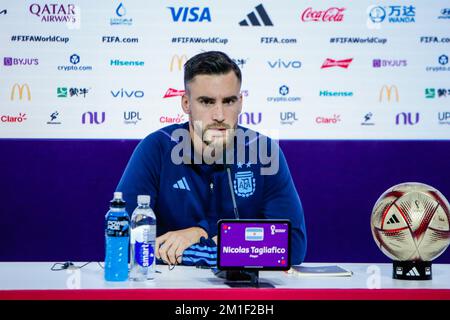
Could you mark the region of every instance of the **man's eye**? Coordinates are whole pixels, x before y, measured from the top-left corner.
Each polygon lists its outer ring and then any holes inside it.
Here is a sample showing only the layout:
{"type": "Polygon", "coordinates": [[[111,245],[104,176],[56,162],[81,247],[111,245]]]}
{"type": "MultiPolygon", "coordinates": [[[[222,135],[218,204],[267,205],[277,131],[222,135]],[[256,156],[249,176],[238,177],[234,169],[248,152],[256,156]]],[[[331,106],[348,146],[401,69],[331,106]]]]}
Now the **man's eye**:
{"type": "Polygon", "coordinates": [[[211,100],[203,100],[199,102],[203,105],[205,105],[210,106],[214,104],[215,103],[211,100]]]}
{"type": "Polygon", "coordinates": [[[231,106],[235,104],[236,100],[232,99],[233,100],[228,100],[223,103],[226,105],[231,106]]]}

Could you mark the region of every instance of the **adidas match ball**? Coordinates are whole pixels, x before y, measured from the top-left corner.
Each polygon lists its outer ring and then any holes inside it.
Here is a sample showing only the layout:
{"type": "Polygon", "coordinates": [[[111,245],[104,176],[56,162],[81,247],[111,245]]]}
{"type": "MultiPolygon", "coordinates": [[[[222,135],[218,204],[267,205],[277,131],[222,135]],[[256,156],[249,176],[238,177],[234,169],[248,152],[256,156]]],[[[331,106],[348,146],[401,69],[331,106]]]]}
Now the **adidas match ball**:
{"type": "Polygon", "coordinates": [[[450,243],[450,207],[446,198],[436,189],[426,184],[411,182],[396,185],[385,191],[376,202],[372,212],[371,221],[372,234],[376,243],[383,253],[395,261],[431,261],[443,253],[450,243]]]}

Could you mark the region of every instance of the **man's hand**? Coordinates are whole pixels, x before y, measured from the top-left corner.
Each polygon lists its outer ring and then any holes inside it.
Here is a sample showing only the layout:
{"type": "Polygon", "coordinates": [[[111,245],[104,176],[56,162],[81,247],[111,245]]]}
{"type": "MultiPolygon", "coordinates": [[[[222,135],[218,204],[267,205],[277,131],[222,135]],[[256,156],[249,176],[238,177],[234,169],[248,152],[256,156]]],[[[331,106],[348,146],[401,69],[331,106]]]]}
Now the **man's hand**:
{"type": "Polygon", "coordinates": [[[161,236],[156,238],[155,249],[157,258],[162,259],[165,263],[174,265],[175,264],[181,263],[182,253],[183,255],[184,250],[194,244],[199,242],[202,236],[207,238],[208,236],[205,230],[199,227],[192,227],[190,228],[168,232],[161,236]]]}

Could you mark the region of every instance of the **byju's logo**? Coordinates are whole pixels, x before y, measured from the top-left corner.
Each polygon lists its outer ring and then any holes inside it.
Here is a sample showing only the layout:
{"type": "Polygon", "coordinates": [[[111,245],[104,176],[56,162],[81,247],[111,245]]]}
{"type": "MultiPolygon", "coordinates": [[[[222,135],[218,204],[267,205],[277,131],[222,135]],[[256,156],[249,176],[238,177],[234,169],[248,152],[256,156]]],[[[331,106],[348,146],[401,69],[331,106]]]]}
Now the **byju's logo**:
{"type": "Polygon", "coordinates": [[[121,88],[120,90],[112,90],[110,91],[113,97],[116,98],[143,98],[144,96],[144,91],[140,90],[129,90],[121,88]]]}
{"type": "Polygon", "coordinates": [[[29,8],[29,12],[33,15],[37,16],[41,22],[64,23],[76,23],[79,18],[79,12],[76,12],[76,6],[73,4],[56,4],[54,3],[50,4],[32,3],[29,8]]]}
{"type": "Polygon", "coordinates": [[[134,20],[130,18],[128,19],[124,17],[127,15],[127,11],[125,7],[122,2],[117,6],[117,7],[115,10],[116,17],[110,19],[110,25],[132,25],[133,21],[134,20]]]}
{"type": "Polygon", "coordinates": [[[278,60],[271,61],[267,61],[268,64],[270,68],[275,69],[273,68],[280,69],[288,69],[292,68],[293,69],[297,69],[301,68],[302,63],[298,60],[288,60],[276,59],[278,60]]]}
{"type": "Polygon", "coordinates": [[[328,58],[327,58],[322,65],[321,68],[322,69],[334,67],[338,67],[346,69],[348,69],[349,66],[353,59],[353,58],[346,59],[340,60],[336,60],[328,58]]]}
{"type": "Polygon", "coordinates": [[[391,6],[377,6],[369,7],[369,18],[372,23],[378,24],[386,21],[389,23],[415,23],[416,7],[410,5],[408,6],[395,5],[391,6]]]}
{"type": "Polygon", "coordinates": [[[363,122],[360,124],[366,126],[372,126],[376,124],[372,121],[373,115],[373,114],[374,113],[370,112],[366,114],[365,114],[363,118],[363,122]]]}
{"type": "Polygon", "coordinates": [[[381,59],[373,59],[372,64],[373,68],[392,67],[406,67],[407,65],[407,60],[399,60],[381,59]]]}
{"type": "Polygon", "coordinates": [[[124,123],[127,124],[132,124],[136,125],[138,121],[141,121],[142,119],[138,111],[127,111],[125,112],[124,113],[124,123]]]}
{"type": "Polygon", "coordinates": [[[8,57],[4,57],[4,65],[7,66],[20,66],[33,65],[37,65],[39,64],[39,60],[36,58],[18,58],[8,57]]]}
{"type": "Polygon", "coordinates": [[[198,7],[167,7],[170,11],[173,22],[211,22],[211,14],[209,8],[207,7],[202,8],[198,7]]]}
{"type": "Polygon", "coordinates": [[[262,119],[262,113],[260,112],[241,112],[243,113],[239,114],[239,119],[238,121],[239,125],[243,125],[241,124],[248,125],[257,125],[261,123],[262,119]]]}
{"type": "Polygon", "coordinates": [[[61,122],[57,120],[59,116],[59,112],[57,111],[56,111],[50,114],[50,119],[51,120],[47,121],[47,124],[53,125],[57,125],[61,124],[61,122]]]}
{"type": "Polygon", "coordinates": [[[410,112],[401,112],[403,113],[398,113],[395,118],[395,124],[398,125],[416,125],[420,120],[420,115],[417,111],[414,115],[410,112]]]}
{"type": "Polygon", "coordinates": [[[395,93],[395,100],[398,104],[399,100],[399,92],[397,86],[395,85],[387,86],[389,85],[383,85],[379,93],[379,101],[380,103],[384,101],[385,100],[384,97],[386,97],[387,102],[393,102],[390,100],[393,100],[393,96],[392,93],[395,93]]]}
{"type": "Polygon", "coordinates": [[[247,15],[247,19],[242,20],[239,24],[241,26],[262,26],[260,25],[269,26],[273,26],[273,24],[269,16],[264,8],[262,4],[260,4],[254,8],[257,10],[252,12],[247,15]],[[259,15],[259,20],[258,18],[259,15]]]}
{"type": "Polygon", "coordinates": [[[89,65],[80,65],[80,63],[81,59],[79,55],[74,53],[75,54],[70,55],[68,60],[71,65],[61,65],[57,67],[57,70],[62,71],[92,71],[93,67],[89,65]]]}
{"type": "Polygon", "coordinates": [[[179,90],[171,88],[169,88],[164,95],[163,98],[170,98],[179,96],[183,96],[185,92],[185,90],[179,90]]]}
{"type": "Polygon", "coordinates": [[[101,124],[105,122],[106,115],[105,112],[100,112],[102,113],[96,112],[90,112],[90,111],[82,114],[82,124],[101,124]]]}
{"type": "Polygon", "coordinates": [[[295,122],[299,120],[297,117],[295,112],[280,112],[280,123],[283,125],[291,125],[295,122]]]}
{"type": "Polygon", "coordinates": [[[25,113],[19,113],[19,115],[17,116],[5,115],[1,115],[0,118],[0,122],[5,123],[21,123],[27,120],[26,115],[25,113]]]}
{"type": "Polygon", "coordinates": [[[283,85],[279,87],[278,92],[281,95],[279,96],[271,97],[267,97],[267,101],[270,102],[297,102],[301,101],[301,97],[295,96],[288,96],[290,92],[290,90],[288,86],[287,85],[283,85]]]}
{"type": "Polygon", "coordinates": [[[314,10],[310,7],[303,11],[300,19],[304,22],[320,22],[318,21],[327,22],[342,22],[344,17],[343,11],[344,12],[346,8],[342,8],[332,7],[325,10],[314,10]]]}
{"type": "Polygon", "coordinates": [[[15,83],[11,89],[10,100],[13,101],[16,99],[16,93],[18,94],[18,98],[19,100],[23,100],[24,98],[24,92],[26,92],[28,101],[31,101],[32,97],[31,96],[31,91],[29,85],[25,83],[26,84],[21,84],[15,83]]]}

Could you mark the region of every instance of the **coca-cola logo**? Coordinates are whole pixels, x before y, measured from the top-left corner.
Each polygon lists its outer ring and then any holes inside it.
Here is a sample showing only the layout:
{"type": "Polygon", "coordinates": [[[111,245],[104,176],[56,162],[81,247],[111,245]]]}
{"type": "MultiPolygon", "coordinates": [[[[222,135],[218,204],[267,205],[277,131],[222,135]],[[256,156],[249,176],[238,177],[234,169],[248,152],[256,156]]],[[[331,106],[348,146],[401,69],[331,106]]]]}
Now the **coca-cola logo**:
{"type": "Polygon", "coordinates": [[[325,22],[342,22],[344,17],[343,13],[346,8],[341,8],[333,7],[329,8],[326,10],[318,10],[316,11],[311,8],[313,7],[310,7],[305,10],[304,11],[301,16],[301,20],[305,22],[312,22],[310,21],[316,22],[320,21],[325,22]]]}

